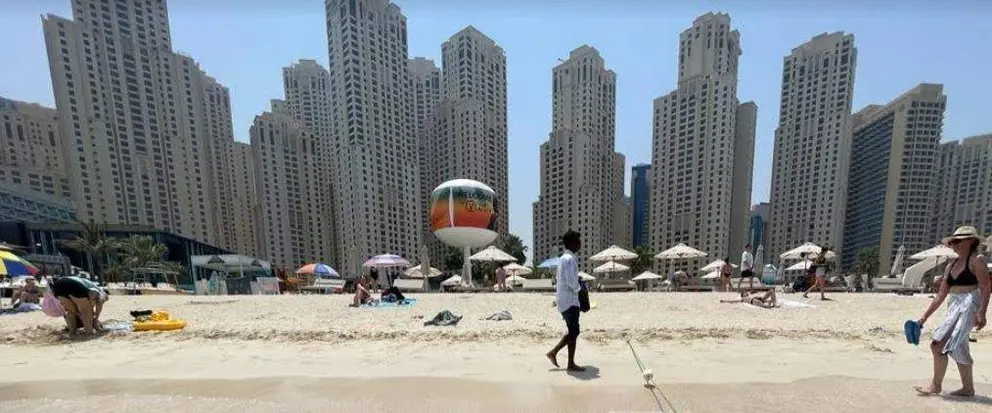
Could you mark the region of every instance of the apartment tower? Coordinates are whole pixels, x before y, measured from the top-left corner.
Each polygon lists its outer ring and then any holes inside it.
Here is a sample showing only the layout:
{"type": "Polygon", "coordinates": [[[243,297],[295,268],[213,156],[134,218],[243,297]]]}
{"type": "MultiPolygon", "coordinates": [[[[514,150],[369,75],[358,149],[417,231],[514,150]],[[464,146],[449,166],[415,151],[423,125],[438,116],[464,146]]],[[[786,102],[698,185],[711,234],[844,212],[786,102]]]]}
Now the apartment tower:
{"type": "MultiPolygon", "coordinates": [[[[708,13],[695,20],[692,26],[680,34],[679,76],[677,89],[654,101],[654,126],[651,180],[650,246],[652,250],[661,251],[682,242],[708,253],[712,259],[739,256],[747,239],[757,106],[753,102],[739,103],[737,96],[738,60],[741,52],[739,32],[731,28],[731,19],[727,14],[708,13]]],[[[665,273],[690,263],[664,262],[661,269],[665,273]]]]}
{"type": "Polygon", "coordinates": [[[768,226],[766,251],[773,257],[808,241],[827,246],[840,253],[844,250],[843,238],[851,141],[851,110],[857,55],[853,34],[837,32],[820,34],[794,49],[783,61],[783,68],[779,124],[775,133],[770,202],[771,208],[768,226]]]}
{"type": "Polygon", "coordinates": [[[415,123],[408,65],[406,20],[399,7],[387,0],[325,0],[326,12],[332,116],[331,150],[340,161],[332,164],[335,193],[334,209],[339,256],[344,258],[338,269],[347,272],[357,272],[361,261],[373,254],[396,253],[415,260],[422,242],[423,203],[421,199],[419,164],[412,157],[416,157],[415,123]]]}
{"type": "Polygon", "coordinates": [[[311,147],[305,148],[323,160],[316,165],[314,170],[305,172],[304,189],[312,201],[305,206],[305,213],[310,219],[308,226],[301,238],[308,244],[304,250],[310,251],[312,255],[299,257],[304,260],[317,261],[339,266],[338,253],[335,243],[335,233],[333,177],[332,163],[341,159],[331,153],[333,121],[333,115],[330,98],[331,88],[331,81],[329,72],[313,60],[304,59],[288,67],[283,67],[283,79],[285,94],[285,104],[288,112],[313,138],[311,147]]]}
{"type": "Polygon", "coordinates": [[[937,243],[942,237],[950,235],[958,226],[967,225],[975,226],[985,237],[992,235],[992,178],[992,134],[984,134],[945,143],[940,146],[938,152],[938,169],[932,216],[933,224],[930,237],[931,244],[937,243]]]}
{"type": "Polygon", "coordinates": [[[650,186],[650,178],[651,164],[639,164],[632,167],[631,187],[632,219],[632,246],[635,247],[649,245],[650,186]]]}
{"type": "Polygon", "coordinates": [[[165,0],[146,1],[124,0],[111,2],[92,0],[72,0],[73,20],[51,15],[42,18],[67,169],[71,172],[72,197],[79,220],[152,226],[210,243],[218,241],[211,164],[209,117],[225,115],[206,111],[204,87],[212,82],[191,58],[172,52],[167,11],[165,0]]]}
{"type": "Polygon", "coordinates": [[[534,206],[534,262],[559,255],[562,235],[570,229],[582,233],[583,245],[579,253],[581,269],[589,272],[594,266],[587,257],[613,244],[629,244],[630,229],[618,228],[624,221],[619,210],[625,207],[623,188],[625,161],[623,155],[614,152],[616,107],[616,73],[606,68],[603,58],[595,48],[583,45],[570,52],[569,58],[552,69],[552,129],[548,139],[540,147],[540,195],[534,206]]]}
{"type": "MultiPolygon", "coordinates": [[[[432,186],[433,178],[431,172],[433,159],[429,151],[431,150],[430,139],[432,132],[432,124],[436,116],[441,94],[441,77],[440,70],[432,60],[416,57],[409,60],[408,67],[410,77],[415,119],[415,138],[417,145],[417,160],[420,170],[420,192],[419,201],[424,209],[424,215],[420,220],[422,239],[424,243],[430,247],[430,258],[433,264],[440,263],[440,244],[430,232],[428,217],[430,194],[436,185],[432,186]]],[[[418,256],[418,261],[422,258],[418,256]]]]}
{"type": "Polygon", "coordinates": [[[256,173],[251,144],[239,142],[232,142],[226,146],[226,168],[225,181],[227,185],[227,192],[231,202],[225,220],[230,222],[231,240],[226,247],[230,250],[246,255],[260,258],[262,254],[261,240],[262,234],[259,227],[260,211],[259,196],[256,190],[256,173]]]}
{"type": "Polygon", "coordinates": [[[844,230],[842,268],[851,269],[855,266],[859,251],[866,248],[879,247],[879,270],[887,274],[900,246],[905,247],[905,252],[911,255],[933,246],[931,210],[936,189],[939,160],[938,154],[946,100],[941,84],[920,84],[886,105],[870,105],[855,114],[852,118],[852,138],[850,168],[847,185],[847,204],[844,230]]]}
{"type": "Polygon", "coordinates": [[[59,120],[56,110],[36,104],[16,101],[0,97],[0,149],[0,183],[7,183],[23,189],[45,194],[63,199],[67,201],[71,199],[70,179],[66,171],[59,120]]]}
{"type": "MultiPolygon", "coordinates": [[[[455,34],[442,44],[441,97],[433,117],[427,122],[426,167],[422,172],[427,192],[449,179],[473,179],[484,183],[495,190],[498,233],[506,233],[508,226],[508,178],[506,60],[505,51],[491,39],[470,25],[455,34]]],[[[430,235],[428,239],[435,260],[439,258],[440,243],[430,235]]]]}

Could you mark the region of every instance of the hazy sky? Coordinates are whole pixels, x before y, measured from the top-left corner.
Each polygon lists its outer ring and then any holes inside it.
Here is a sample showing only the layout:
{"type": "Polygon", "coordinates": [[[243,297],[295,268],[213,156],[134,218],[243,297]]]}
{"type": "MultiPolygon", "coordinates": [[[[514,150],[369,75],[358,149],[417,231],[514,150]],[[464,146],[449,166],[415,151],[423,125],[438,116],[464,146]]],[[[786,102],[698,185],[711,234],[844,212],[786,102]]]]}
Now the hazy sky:
{"type": "MultiPolygon", "coordinates": [[[[859,54],[854,97],[855,110],[871,103],[885,103],[920,82],[944,83],[948,101],[943,137],[950,140],[992,131],[992,79],[992,38],[986,26],[992,15],[992,2],[973,0],[861,0],[767,0],[761,1],[613,0],[397,0],[408,20],[410,56],[427,56],[440,65],[440,43],[466,25],[473,25],[505,48],[508,63],[510,228],[530,245],[532,233],[532,204],[538,197],[539,147],[550,131],[550,69],[576,47],[586,43],[598,49],[617,77],[617,150],[626,155],[628,167],[640,162],[650,162],[652,100],[675,88],[678,33],[690,26],[694,18],[708,11],[728,12],[743,39],[738,92],[741,101],[755,100],[759,108],[752,203],[768,199],[775,126],[778,116],[782,58],[794,47],[822,32],[843,31],[854,33],[859,54]]],[[[281,68],[301,58],[314,58],[326,66],[327,54],[323,0],[169,0],[173,48],[192,55],[205,71],[231,89],[236,140],[247,141],[252,117],[268,108],[269,99],[282,97],[281,68]]],[[[0,0],[0,96],[54,106],[40,17],[44,13],[70,16],[70,0],[0,0]]]]}

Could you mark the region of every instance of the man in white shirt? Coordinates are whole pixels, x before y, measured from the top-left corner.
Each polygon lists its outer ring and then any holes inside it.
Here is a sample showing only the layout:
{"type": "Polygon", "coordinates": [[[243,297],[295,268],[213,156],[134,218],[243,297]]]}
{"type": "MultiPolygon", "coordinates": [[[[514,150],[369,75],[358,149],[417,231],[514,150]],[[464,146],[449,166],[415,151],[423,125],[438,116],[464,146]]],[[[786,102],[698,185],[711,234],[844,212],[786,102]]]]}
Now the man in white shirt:
{"type": "Polygon", "coordinates": [[[741,257],[741,262],[740,266],[741,272],[741,277],[736,288],[739,292],[744,279],[747,279],[749,283],[749,290],[753,288],[753,282],[755,278],[754,267],[754,258],[750,251],[752,245],[748,244],[745,247],[741,257]]]}
{"type": "Polygon", "coordinates": [[[561,238],[566,250],[560,257],[556,278],[556,296],[557,308],[564,318],[568,332],[550,352],[546,355],[555,367],[559,367],[557,360],[557,355],[560,350],[567,346],[568,350],[568,362],[566,370],[570,372],[580,372],[586,370],[576,364],[574,360],[577,340],[579,333],[580,301],[578,295],[582,287],[578,273],[577,259],[574,254],[578,252],[581,245],[579,233],[570,230],[561,238]]]}

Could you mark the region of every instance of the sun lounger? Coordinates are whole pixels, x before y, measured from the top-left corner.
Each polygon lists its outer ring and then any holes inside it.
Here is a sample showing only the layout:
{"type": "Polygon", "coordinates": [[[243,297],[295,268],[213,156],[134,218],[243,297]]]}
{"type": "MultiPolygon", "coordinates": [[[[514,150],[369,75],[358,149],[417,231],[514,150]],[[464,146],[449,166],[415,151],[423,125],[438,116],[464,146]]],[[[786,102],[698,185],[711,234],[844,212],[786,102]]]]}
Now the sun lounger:
{"type": "Polygon", "coordinates": [[[624,279],[601,279],[597,288],[597,290],[602,291],[631,291],[636,289],[636,285],[631,281],[624,279]]]}
{"type": "Polygon", "coordinates": [[[552,283],[552,279],[525,279],[522,284],[521,290],[526,291],[553,291],[556,289],[552,283]]]}
{"type": "Polygon", "coordinates": [[[422,292],[426,290],[425,285],[425,280],[421,279],[395,279],[393,285],[401,291],[406,292],[422,292]]]}
{"type": "Polygon", "coordinates": [[[341,279],[335,279],[317,278],[312,285],[299,287],[302,292],[312,293],[329,294],[343,291],[345,281],[341,279]]]}

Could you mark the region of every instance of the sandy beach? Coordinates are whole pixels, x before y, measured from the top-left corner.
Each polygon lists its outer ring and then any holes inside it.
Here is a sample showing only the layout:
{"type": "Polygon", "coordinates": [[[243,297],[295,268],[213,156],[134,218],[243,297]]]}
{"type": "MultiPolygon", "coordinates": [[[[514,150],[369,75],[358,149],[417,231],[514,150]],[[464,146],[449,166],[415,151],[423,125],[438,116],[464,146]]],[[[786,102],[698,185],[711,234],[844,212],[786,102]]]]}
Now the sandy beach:
{"type": "MultiPolygon", "coordinates": [[[[975,377],[980,396],[970,399],[916,397],[911,387],[925,382],[930,374],[929,349],[904,343],[901,323],[920,314],[929,298],[873,294],[834,294],[834,301],[804,300],[798,295],[780,296],[816,307],[764,309],[717,302],[734,294],[650,293],[597,293],[591,297],[598,307],[583,316],[578,361],[588,372],[572,376],[552,367],[542,355],[564,331],[563,323],[552,305],[552,294],[417,294],[418,304],[407,308],[347,308],[348,296],[177,296],[111,297],[104,320],[130,320],[130,310],[163,308],[190,324],[183,331],[110,334],[87,340],[71,340],[60,331],[62,322],[39,313],[0,316],[0,411],[76,412],[91,407],[106,412],[177,412],[390,411],[399,408],[411,412],[554,412],[669,411],[665,398],[680,412],[738,412],[761,410],[775,412],[899,411],[910,412],[987,412],[992,403],[992,335],[985,331],[974,334],[975,377]],[[623,339],[628,333],[641,360],[653,371],[659,390],[645,389],[636,362],[623,339]],[[465,318],[455,327],[425,327],[422,322],[445,308],[465,318]],[[512,321],[479,320],[498,309],[510,310],[512,321]]],[[[960,383],[952,365],[944,388],[953,391],[960,383]]]]}

